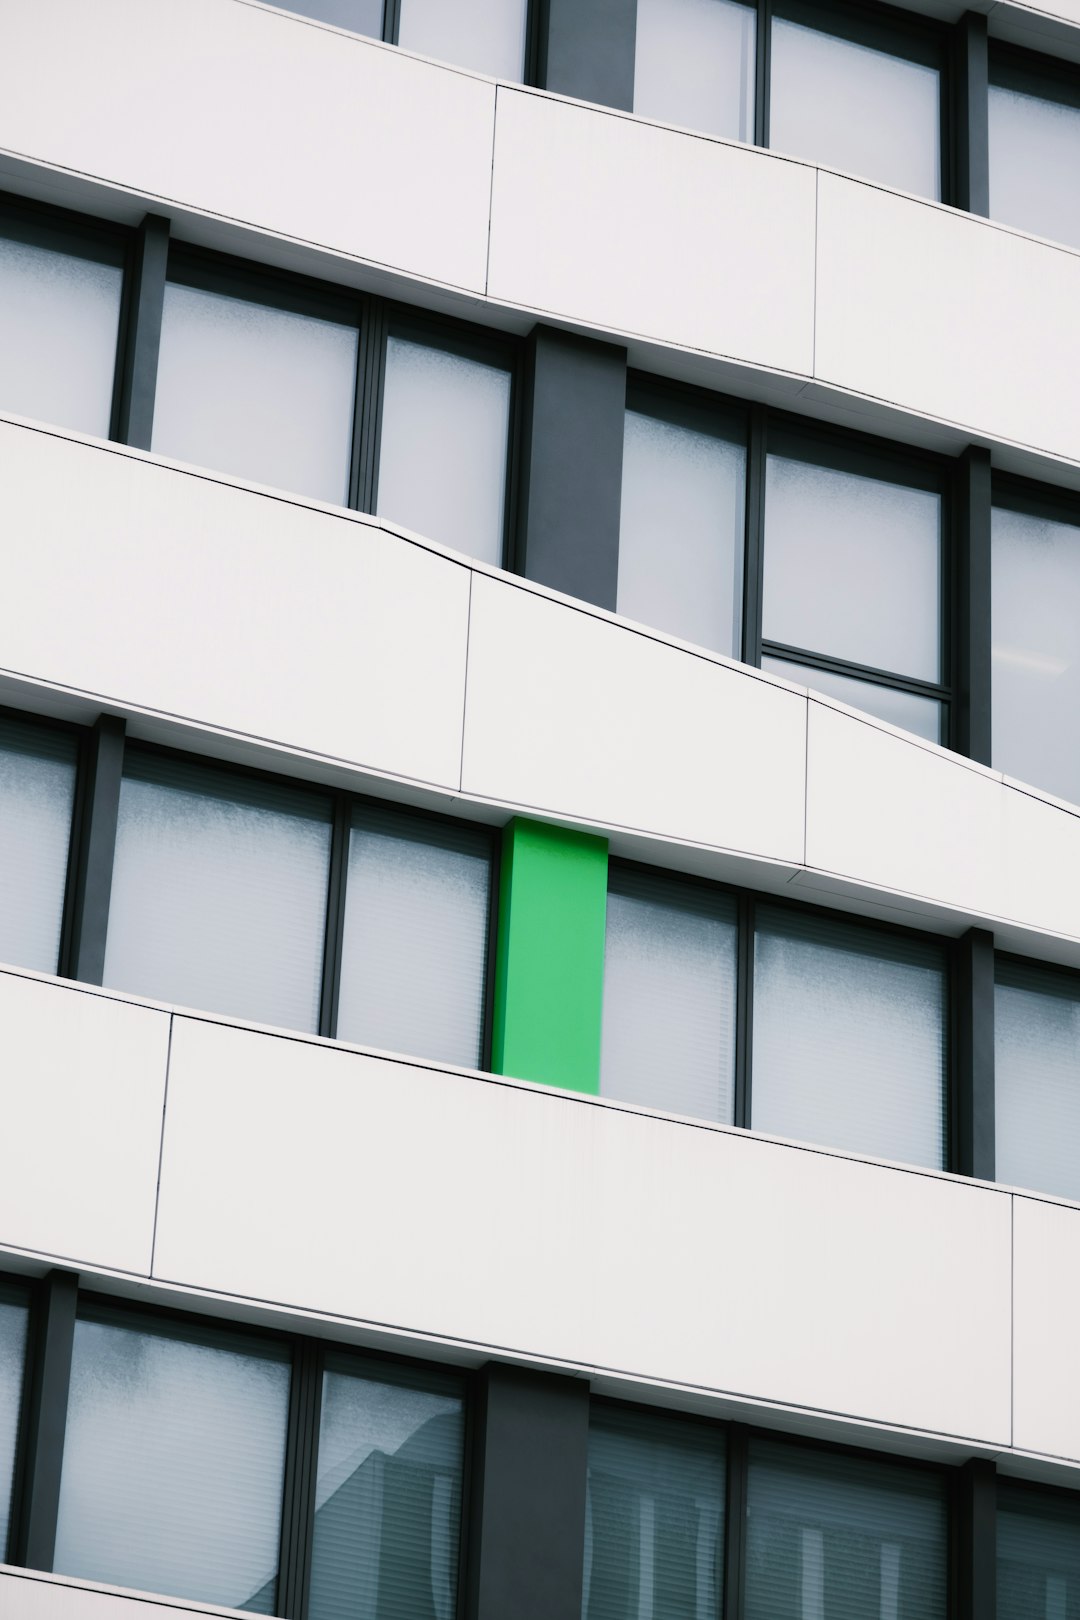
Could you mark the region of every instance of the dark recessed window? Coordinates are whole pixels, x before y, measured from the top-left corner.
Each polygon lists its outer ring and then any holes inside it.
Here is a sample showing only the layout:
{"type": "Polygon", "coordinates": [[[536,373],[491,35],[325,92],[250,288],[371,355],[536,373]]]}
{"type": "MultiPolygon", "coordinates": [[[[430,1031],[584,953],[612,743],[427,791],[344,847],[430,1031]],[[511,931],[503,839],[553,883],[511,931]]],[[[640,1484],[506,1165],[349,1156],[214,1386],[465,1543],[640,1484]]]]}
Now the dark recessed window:
{"type": "Polygon", "coordinates": [[[1071,1620],[1080,1610],[1080,1503],[1075,1492],[1057,1492],[1000,1480],[997,1487],[997,1620],[1071,1620]]]}
{"type": "Polygon", "coordinates": [[[998,1181],[1068,1198],[1080,1199],[1080,979],[1031,963],[998,960],[995,972],[995,1173],[998,1181]]]}
{"type": "Polygon", "coordinates": [[[73,734],[13,718],[0,717],[0,961],[51,973],[58,967],[76,780],[77,744],[73,734]]]}
{"type": "Polygon", "coordinates": [[[1080,168],[1080,75],[1073,67],[1009,52],[991,51],[989,107],[989,172],[991,217],[1024,230],[1075,247],[1080,247],[1080,194],[1074,179],[1080,168]]]}
{"type": "Polygon", "coordinates": [[[756,7],[733,0],[638,0],[635,43],[634,111],[644,116],[743,141],[754,140],[756,7]]]}
{"type": "Polygon", "coordinates": [[[17,1445],[23,1399],[28,1328],[28,1303],[23,1291],[0,1282],[0,1563],[11,1557],[13,1550],[10,1545],[17,1445]]]}

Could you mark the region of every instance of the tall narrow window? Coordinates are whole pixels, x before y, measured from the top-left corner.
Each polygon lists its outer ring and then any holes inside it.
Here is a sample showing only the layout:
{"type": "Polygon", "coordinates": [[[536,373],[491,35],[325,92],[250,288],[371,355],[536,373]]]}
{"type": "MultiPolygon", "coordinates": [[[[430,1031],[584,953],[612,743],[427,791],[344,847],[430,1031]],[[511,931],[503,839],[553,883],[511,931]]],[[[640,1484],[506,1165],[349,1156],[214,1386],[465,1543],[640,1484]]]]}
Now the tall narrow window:
{"type": "Polygon", "coordinates": [[[732,0],[638,0],[635,43],[634,111],[640,115],[743,141],[754,140],[755,50],[756,12],[753,6],[732,0]]]}
{"type": "Polygon", "coordinates": [[[104,235],[68,232],[50,223],[21,220],[7,214],[0,216],[0,409],[102,437],[110,433],[123,276],[123,247],[104,235]]]}
{"type": "Polygon", "coordinates": [[[0,961],[50,973],[57,972],[75,789],[77,750],[73,735],[15,719],[0,718],[0,961]]]}
{"type": "Polygon", "coordinates": [[[512,82],[521,82],[524,77],[528,7],[528,0],[401,0],[397,43],[405,48],[512,82]]]}
{"type": "Polygon", "coordinates": [[[632,394],[633,408],[626,413],[616,611],[671,634],[732,656],[740,654],[745,505],[745,429],[738,418],[685,401],[632,394]]]}
{"type": "Polygon", "coordinates": [[[323,796],[236,773],[129,749],[122,785],[103,982],[138,994],[296,1029],[315,1030],[318,1022],[331,834],[330,802],[323,796]]]}
{"type": "Polygon", "coordinates": [[[1080,248],[1080,195],[1073,178],[1080,168],[1080,78],[1072,64],[1045,62],[1010,53],[992,52],[990,66],[989,111],[990,217],[1043,237],[1080,248]]]}
{"type": "Polygon", "coordinates": [[[595,1409],[590,1423],[582,1620],[684,1620],[716,1620],[722,1613],[725,1504],[725,1439],[722,1431],[708,1425],[603,1407],[595,1409]]]}
{"type": "Polygon", "coordinates": [[[762,904],[758,909],[754,954],[753,1045],[751,1123],[755,1129],[851,1151],[941,1169],[946,1161],[947,994],[944,952],[931,941],[762,904]]]}
{"type": "Polygon", "coordinates": [[[734,1116],[734,1074],[737,938],[735,900],[710,888],[613,867],[609,887],[605,957],[601,1073],[602,1094],[699,1118],[731,1122],[734,1116]]]}
{"type": "Polygon", "coordinates": [[[0,1562],[6,1561],[13,1555],[10,1545],[16,1452],[24,1385],[28,1319],[27,1301],[23,1291],[0,1282],[0,1562]]]}
{"type": "Polygon", "coordinates": [[[419,1620],[453,1620],[456,1615],[463,1461],[463,1406],[460,1382],[449,1376],[408,1374],[397,1369],[366,1366],[347,1356],[330,1356],[324,1376],[317,1466],[309,1620],[419,1620]]]}
{"type": "Polygon", "coordinates": [[[481,1064],[491,873],[490,844],[487,833],[360,805],[352,817],[337,1029],[340,1038],[473,1068],[481,1064]]]}
{"type": "Polygon", "coordinates": [[[997,1527],[997,1620],[1071,1620],[1080,1610],[1080,1501],[1074,1491],[1052,1491],[999,1479],[997,1527]]]}
{"type": "Polygon", "coordinates": [[[290,1365],[286,1348],[207,1326],[191,1327],[144,1321],[104,1308],[82,1314],[76,1324],[54,1564],[58,1573],[266,1614],[275,1613],[290,1365]]]}
{"type": "Polygon", "coordinates": [[[507,494],[507,467],[511,398],[511,372],[505,367],[480,357],[470,347],[447,338],[445,343],[431,343],[392,329],[387,344],[378,475],[377,514],[497,567],[504,564],[507,494]]]}
{"type": "Polygon", "coordinates": [[[1080,979],[1035,964],[998,960],[995,972],[995,1170],[998,1181],[1073,1199],[1080,1198],[1080,979]]]}

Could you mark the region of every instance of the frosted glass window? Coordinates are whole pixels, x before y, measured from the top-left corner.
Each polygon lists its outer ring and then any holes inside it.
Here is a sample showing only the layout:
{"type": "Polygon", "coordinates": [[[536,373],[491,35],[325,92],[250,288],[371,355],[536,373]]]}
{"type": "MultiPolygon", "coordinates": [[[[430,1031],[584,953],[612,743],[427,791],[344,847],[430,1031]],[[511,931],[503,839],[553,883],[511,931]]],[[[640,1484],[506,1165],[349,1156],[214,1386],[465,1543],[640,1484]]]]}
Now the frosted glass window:
{"type": "Polygon", "coordinates": [[[330,803],[321,796],[182,761],[129,752],[122,784],[104,973],[106,985],[149,997],[290,1028],[316,1030],[318,1023],[331,834],[330,803]]]}
{"type": "Polygon", "coordinates": [[[992,520],[992,755],[995,768],[1075,803],[1080,803],[1080,526],[995,508],[992,520]]]}
{"type": "Polygon", "coordinates": [[[775,150],[865,177],[897,189],[937,200],[941,194],[941,74],[936,68],[781,17],[774,17],[771,38],[771,87],[768,145],[775,150]]]}
{"type": "Polygon", "coordinates": [[[7,1560],[11,1551],[9,1545],[16,1451],[24,1383],[28,1312],[26,1300],[20,1292],[0,1284],[0,1563],[7,1560]]]}
{"type": "Polygon", "coordinates": [[[52,973],[57,972],[76,779],[77,745],[72,735],[0,717],[0,962],[52,973]]]}
{"type": "Polygon", "coordinates": [[[582,1620],[716,1620],[722,1606],[725,1500],[725,1438],[720,1429],[635,1412],[596,1408],[590,1421],[582,1620]]]}
{"type": "Polygon", "coordinates": [[[456,1615],[463,1458],[463,1407],[460,1385],[450,1377],[417,1378],[390,1370],[361,1372],[344,1358],[332,1358],[324,1376],[316,1486],[309,1620],[453,1620],[456,1615]]]}
{"type": "Polygon", "coordinates": [[[634,93],[634,113],[742,141],[754,140],[755,41],[756,13],[752,7],[729,0],[637,0],[634,93]]]}
{"type": "Polygon", "coordinates": [[[337,1035],[342,1039],[470,1067],[481,1064],[485,980],[490,900],[490,846],[487,834],[359,806],[354,810],[350,839],[337,1035]]]}
{"type": "Polygon", "coordinates": [[[76,1323],[53,1569],[66,1575],[266,1614],[275,1612],[290,1366],[286,1348],[253,1342],[210,1327],[184,1330],[144,1325],[105,1313],[76,1323]]]}
{"type": "Polygon", "coordinates": [[[937,700],[882,685],[764,655],[760,663],[762,668],[870,714],[934,743],[942,743],[942,704],[937,700]]]}
{"type": "Polygon", "coordinates": [[[280,9],[285,10],[367,36],[381,38],[383,29],[383,0],[280,0],[280,9]]]}
{"type": "Polygon", "coordinates": [[[748,1465],[745,1620],[947,1620],[947,1493],[943,1476],[929,1471],[767,1441],[751,1440],[748,1465]]]}
{"type": "Polygon", "coordinates": [[[680,638],[735,656],[739,654],[745,511],[745,446],[637,411],[626,412],[616,611],[680,638]]]}
{"type": "Polygon", "coordinates": [[[947,1006],[945,965],[942,950],[932,943],[824,917],[762,906],[758,907],[754,959],[752,1126],[761,1131],[867,1155],[940,1169],[944,1167],[947,1083],[947,1006]]]}
{"type": "Polygon", "coordinates": [[[998,1481],[997,1547],[997,1620],[1075,1620],[1080,1613],[1080,1501],[1075,1493],[1044,1491],[998,1481]]]}
{"type": "Polygon", "coordinates": [[[613,867],[608,896],[605,956],[601,1068],[601,1093],[628,1102],[722,1122],[733,1120],[737,937],[735,900],[710,889],[613,867]]]}
{"type": "Polygon", "coordinates": [[[941,498],[937,493],[779,455],[768,456],[766,482],[763,632],[765,639],[934,683],[940,678],[941,498]]]}
{"type": "Polygon", "coordinates": [[[1000,1182],[1080,1200],[1080,981],[1027,964],[1000,961],[996,967],[995,1044],[996,1179],[1000,1182]]]}
{"type": "Polygon", "coordinates": [[[511,378],[508,371],[450,351],[391,335],[388,341],[382,413],[377,514],[478,559],[500,567],[503,562],[511,378]]]}
{"type": "Polygon", "coordinates": [[[527,11],[527,0],[400,0],[398,42],[401,47],[513,82],[522,82],[524,75],[527,11]]]}
{"type": "Polygon", "coordinates": [[[353,326],[171,281],[166,285],[152,439],[153,451],[242,478],[334,503],[347,502],[356,378],[358,333],[353,326]]]}
{"type": "Polygon", "coordinates": [[[0,409],[106,438],[110,429],[123,276],[120,265],[18,239],[14,234],[0,236],[0,409]]]}
{"type": "Polygon", "coordinates": [[[996,84],[989,85],[989,167],[990,217],[1042,237],[1080,248],[1080,194],[1073,178],[1080,168],[1080,107],[996,84]]]}

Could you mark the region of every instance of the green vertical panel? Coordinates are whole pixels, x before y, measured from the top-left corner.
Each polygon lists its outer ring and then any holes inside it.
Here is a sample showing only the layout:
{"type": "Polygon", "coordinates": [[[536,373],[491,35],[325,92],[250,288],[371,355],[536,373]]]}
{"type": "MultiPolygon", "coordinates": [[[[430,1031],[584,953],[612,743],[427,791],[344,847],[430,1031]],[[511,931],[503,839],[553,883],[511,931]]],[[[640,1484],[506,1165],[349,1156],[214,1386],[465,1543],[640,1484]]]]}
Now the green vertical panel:
{"type": "Polygon", "coordinates": [[[493,1071],[588,1093],[598,1092],[602,1004],[607,880],[607,839],[516,817],[505,829],[502,854],[493,1029],[493,1071]]]}

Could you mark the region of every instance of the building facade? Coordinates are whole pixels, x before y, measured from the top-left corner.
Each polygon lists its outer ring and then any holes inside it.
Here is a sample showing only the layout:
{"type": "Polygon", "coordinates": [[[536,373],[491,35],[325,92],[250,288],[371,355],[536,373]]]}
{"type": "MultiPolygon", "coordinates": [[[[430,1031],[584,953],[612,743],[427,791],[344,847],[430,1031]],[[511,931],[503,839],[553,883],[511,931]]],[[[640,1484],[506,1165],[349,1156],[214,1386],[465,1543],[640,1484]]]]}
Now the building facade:
{"type": "Polygon", "coordinates": [[[4,568],[0,623],[0,1616],[122,1620],[238,1611],[327,1620],[1076,1620],[1080,1597],[1080,387],[1080,10],[1072,0],[960,10],[939,0],[407,0],[0,0],[0,495],[4,568]]]}

